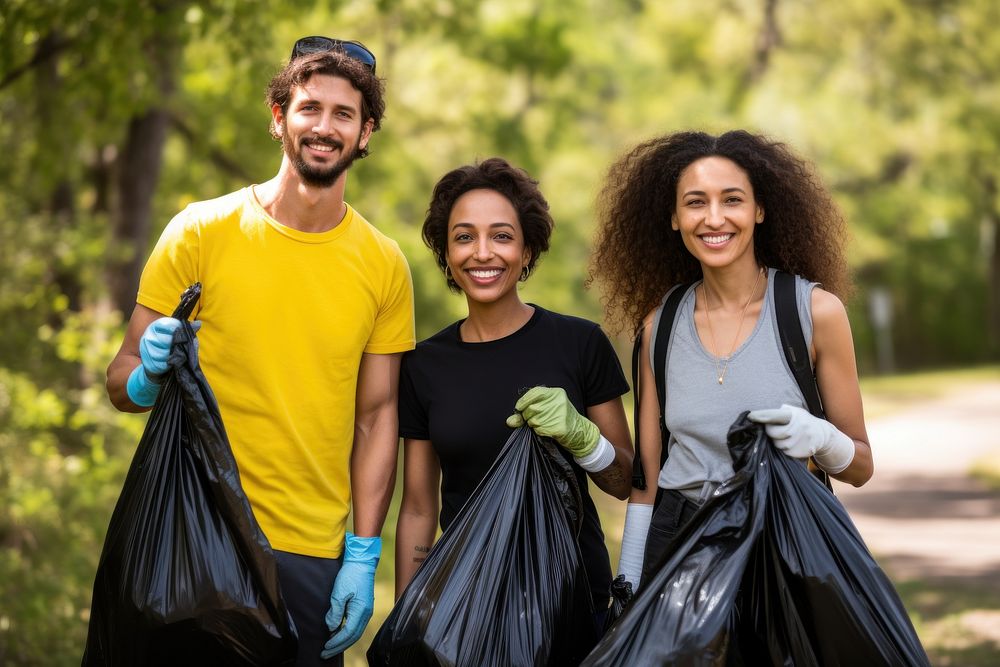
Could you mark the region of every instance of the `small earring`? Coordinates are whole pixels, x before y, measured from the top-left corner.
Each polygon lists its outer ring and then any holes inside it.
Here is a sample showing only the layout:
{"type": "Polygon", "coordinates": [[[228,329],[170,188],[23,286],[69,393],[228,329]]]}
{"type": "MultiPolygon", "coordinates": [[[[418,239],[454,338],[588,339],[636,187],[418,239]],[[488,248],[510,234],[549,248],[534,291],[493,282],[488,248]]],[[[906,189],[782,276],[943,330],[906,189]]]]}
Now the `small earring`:
{"type": "Polygon", "coordinates": [[[529,268],[526,266],[522,268],[522,270],[519,279],[522,282],[526,281],[528,277],[530,272],[529,268]]]}
{"type": "Polygon", "coordinates": [[[448,280],[452,280],[453,278],[451,271],[450,266],[446,265],[444,273],[445,273],[446,277],[448,280]]]}

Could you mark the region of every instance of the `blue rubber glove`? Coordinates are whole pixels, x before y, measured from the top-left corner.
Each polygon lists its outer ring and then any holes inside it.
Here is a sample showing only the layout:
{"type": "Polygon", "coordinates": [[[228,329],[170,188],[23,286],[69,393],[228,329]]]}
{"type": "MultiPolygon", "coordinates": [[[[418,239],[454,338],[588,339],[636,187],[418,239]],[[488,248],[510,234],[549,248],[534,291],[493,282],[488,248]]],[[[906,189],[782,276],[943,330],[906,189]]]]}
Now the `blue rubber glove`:
{"type": "MultiPolygon", "coordinates": [[[[168,370],[167,361],[169,357],[174,333],[181,325],[181,320],[169,317],[161,317],[153,322],[147,327],[140,340],[139,345],[141,364],[134,369],[127,379],[126,389],[129,399],[134,403],[142,407],[148,407],[153,405],[159,392],[163,376],[168,370]]],[[[192,323],[192,327],[196,332],[201,326],[200,320],[192,323]]]]}
{"type": "Polygon", "coordinates": [[[359,537],[348,531],[345,537],[344,559],[330,595],[331,605],[325,619],[326,623],[332,634],[320,655],[324,660],[342,653],[360,638],[373,613],[374,603],[374,578],[382,546],[381,537],[359,537]]]}

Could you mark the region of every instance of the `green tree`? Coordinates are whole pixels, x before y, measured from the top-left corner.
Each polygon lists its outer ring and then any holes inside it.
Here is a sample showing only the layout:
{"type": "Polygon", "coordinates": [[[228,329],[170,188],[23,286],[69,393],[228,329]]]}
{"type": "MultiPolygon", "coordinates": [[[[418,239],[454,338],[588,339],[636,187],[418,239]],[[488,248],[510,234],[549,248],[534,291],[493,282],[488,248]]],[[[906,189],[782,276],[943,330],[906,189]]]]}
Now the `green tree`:
{"type": "Polygon", "coordinates": [[[596,194],[610,160],[638,141],[679,129],[748,127],[785,140],[816,163],[847,215],[854,238],[850,255],[859,282],[851,314],[863,369],[874,369],[874,337],[865,302],[872,288],[887,288],[894,297],[896,361],[904,368],[995,359],[1000,352],[1000,235],[998,82],[1000,6],[991,0],[804,0],[677,0],[670,2],[408,0],[240,3],[233,0],[6,0],[0,23],[0,220],[0,648],[0,664],[69,664],[78,661],[83,644],[96,556],[143,418],[114,413],[104,396],[103,369],[115,351],[134,299],[138,272],[161,228],[183,206],[274,175],[282,150],[268,135],[263,86],[304,33],[360,39],[374,49],[387,84],[388,114],[367,158],[350,174],[346,199],[404,247],[414,275],[419,337],[429,335],[464,312],[464,300],[451,294],[418,234],[433,184],[447,169],[492,155],[504,156],[539,178],[557,224],[550,253],[524,288],[525,298],[557,310],[600,320],[599,294],[584,289],[596,194]]]}

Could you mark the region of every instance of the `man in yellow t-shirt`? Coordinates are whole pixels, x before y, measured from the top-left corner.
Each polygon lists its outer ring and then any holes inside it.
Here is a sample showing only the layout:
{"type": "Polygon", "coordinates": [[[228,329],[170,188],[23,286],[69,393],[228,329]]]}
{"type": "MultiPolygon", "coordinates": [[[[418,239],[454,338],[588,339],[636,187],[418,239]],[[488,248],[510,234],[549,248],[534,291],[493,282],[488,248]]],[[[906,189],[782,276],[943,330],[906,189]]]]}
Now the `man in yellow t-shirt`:
{"type": "Polygon", "coordinates": [[[413,300],[409,268],[397,244],[378,231],[344,201],[346,173],[353,160],[365,156],[371,134],[379,128],[384,107],[382,82],[375,76],[375,57],[358,43],[311,36],[297,42],[288,65],[272,79],[268,92],[273,135],[283,143],[283,161],[275,178],[210,201],[189,205],[169,223],[146,264],[125,339],[108,369],[108,392],[114,405],[123,411],[145,411],[155,402],[177,320],[168,317],[186,286],[201,281],[203,293],[193,318],[200,322],[200,364],[216,395],[248,499],[275,552],[283,594],[299,635],[299,665],[342,664],[342,652],[359,638],[372,613],[375,571],[381,548],[380,533],[392,492],[397,456],[397,383],[401,353],[414,347],[413,300]],[[345,531],[347,516],[353,510],[354,532],[345,531]]]}

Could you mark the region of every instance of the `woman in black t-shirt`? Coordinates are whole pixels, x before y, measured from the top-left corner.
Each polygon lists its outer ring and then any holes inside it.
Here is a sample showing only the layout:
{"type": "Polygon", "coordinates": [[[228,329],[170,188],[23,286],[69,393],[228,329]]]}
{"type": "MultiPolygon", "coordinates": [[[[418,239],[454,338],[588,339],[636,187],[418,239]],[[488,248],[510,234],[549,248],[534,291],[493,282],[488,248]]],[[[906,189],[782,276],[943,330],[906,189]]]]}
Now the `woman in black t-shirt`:
{"type": "Polygon", "coordinates": [[[396,534],[396,595],[401,594],[434,542],[438,520],[445,531],[495,460],[514,427],[526,423],[538,433],[554,438],[576,473],[584,503],[584,521],[579,540],[597,614],[607,609],[611,570],[600,522],[588,492],[587,475],[604,491],[622,500],[629,495],[633,450],[621,398],[629,390],[613,347],[597,324],[521,302],[516,283],[527,279],[542,253],[547,250],[553,222],[536,181],[501,158],[492,158],[448,172],[436,185],[422,232],[452,290],[466,294],[468,316],[422,342],[403,358],[399,396],[400,433],[404,440],[404,490],[396,534]]]}

